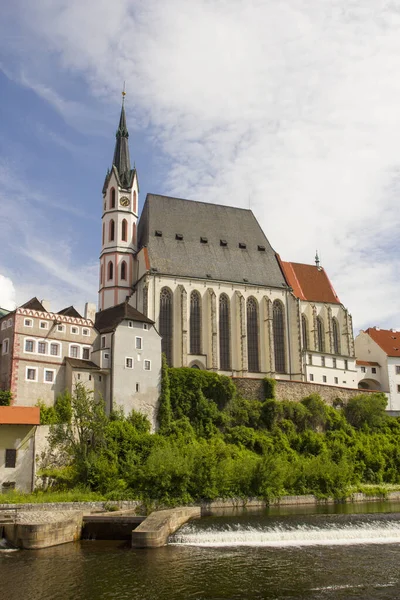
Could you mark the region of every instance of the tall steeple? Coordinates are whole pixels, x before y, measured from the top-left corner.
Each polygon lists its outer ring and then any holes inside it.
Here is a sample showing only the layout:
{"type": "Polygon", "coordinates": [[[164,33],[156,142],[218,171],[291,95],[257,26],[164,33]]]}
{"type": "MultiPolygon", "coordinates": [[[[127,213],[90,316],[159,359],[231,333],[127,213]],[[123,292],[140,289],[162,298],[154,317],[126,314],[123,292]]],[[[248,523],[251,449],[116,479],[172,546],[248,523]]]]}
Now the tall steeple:
{"type": "Polygon", "coordinates": [[[116,140],[113,160],[113,164],[117,170],[122,184],[127,183],[129,186],[131,171],[129,148],[129,134],[126,123],[126,119],[124,103],[124,94],[123,98],[119,125],[116,134],[116,140]]]}

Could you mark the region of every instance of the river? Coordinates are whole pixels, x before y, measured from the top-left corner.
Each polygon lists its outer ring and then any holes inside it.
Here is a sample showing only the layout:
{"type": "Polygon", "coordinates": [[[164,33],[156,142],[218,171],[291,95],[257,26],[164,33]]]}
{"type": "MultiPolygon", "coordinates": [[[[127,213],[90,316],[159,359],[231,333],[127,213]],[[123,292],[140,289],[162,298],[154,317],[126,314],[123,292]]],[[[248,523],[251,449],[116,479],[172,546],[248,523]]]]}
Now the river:
{"type": "Polygon", "coordinates": [[[257,511],[248,510],[212,515],[187,524],[171,538],[167,546],[153,550],[132,550],[121,542],[83,541],[38,551],[11,551],[0,544],[0,598],[7,600],[139,600],[245,600],[284,600],[378,599],[393,600],[400,597],[400,503],[369,503],[312,507],[283,507],[257,511]]]}

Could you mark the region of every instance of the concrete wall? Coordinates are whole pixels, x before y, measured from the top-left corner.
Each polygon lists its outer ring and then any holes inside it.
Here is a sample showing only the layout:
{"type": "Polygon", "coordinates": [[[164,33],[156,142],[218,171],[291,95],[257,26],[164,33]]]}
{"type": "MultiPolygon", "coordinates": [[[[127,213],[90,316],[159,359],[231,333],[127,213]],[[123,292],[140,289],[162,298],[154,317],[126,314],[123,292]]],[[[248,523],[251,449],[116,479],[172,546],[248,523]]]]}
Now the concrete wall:
{"type": "MultiPolygon", "coordinates": [[[[327,404],[332,404],[335,399],[339,398],[345,401],[363,392],[362,390],[354,389],[296,381],[276,380],[276,400],[285,400],[300,401],[305,397],[313,393],[319,394],[327,404]]],[[[262,379],[232,378],[240,394],[247,399],[251,399],[265,401],[263,383],[262,379]]]]}
{"type": "Polygon", "coordinates": [[[10,482],[15,482],[15,487],[25,492],[30,492],[33,488],[34,439],[36,426],[28,425],[0,425],[0,491],[1,493],[3,484],[10,482]],[[6,449],[17,449],[16,464],[15,468],[5,468],[5,459],[6,449]]]}

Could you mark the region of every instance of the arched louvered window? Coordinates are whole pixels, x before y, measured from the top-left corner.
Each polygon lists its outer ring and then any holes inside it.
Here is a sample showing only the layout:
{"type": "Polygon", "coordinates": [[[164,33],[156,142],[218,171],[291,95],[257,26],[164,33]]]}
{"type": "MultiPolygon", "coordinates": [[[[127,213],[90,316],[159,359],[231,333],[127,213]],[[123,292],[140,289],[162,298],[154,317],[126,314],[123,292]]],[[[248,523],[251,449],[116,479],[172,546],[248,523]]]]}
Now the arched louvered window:
{"type": "Polygon", "coordinates": [[[219,343],[220,365],[220,370],[227,371],[231,370],[230,338],[230,314],[229,299],[226,294],[222,294],[219,298],[219,343]]]}
{"type": "Polygon", "coordinates": [[[115,190],[116,189],[112,188],[110,194],[110,208],[115,208],[115,203],[116,197],[115,190]]]}
{"type": "Polygon", "coordinates": [[[125,261],[122,261],[120,271],[121,276],[121,280],[126,280],[127,278],[127,265],[125,261]]]}
{"type": "Polygon", "coordinates": [[[115,237],[115,223],[113,219],[109,221],[109,241],[114,241],[115,237]]]}
{"type": "Polygon", "coordinates": [[[121,226],[121,237],[122,241],[127,241],[127,220],[125,219],[123,219],[121,226]]]}
{"type": "Polygon", "coordinates": [[[317,350],[320,352],[325,352],[325,337],[324,326],[323,321],[321,317],[317,317],[317,350]]]}
{"type": "Polygon", "coordinates": [[[190,354],[201,354],[201,297],[199,291],[193,291],[190,296],[190,354]]]}
{"type": "Polygon", "coordinates": [[[135,190],[133,193],[133,212],[136,213],[137,213],[137,195],[135,190]]]}
{"type": "Polygon", "coordinates": [[[286,373],[285,348],[285,331],[284,308],[283,304],[276,299],[273,303],[273,328],[274,346],[275,368],[276,373],[286,373]]]}
{"type": "Polygon", "coordinates": [[[102,232],[102,243],[104,246],[105,240],[105,223],[103,223],[102,232]]]}
{"type": "Polygon", "coordinates": [[[110,261],[109,260],[108,267],[108,280],[112,280],[113,278],[113,273],[114,267],[112,262],[110,261]]]}
{"type": "Polygon", "coordinates": [[[159,327],[159,331],[162,338],[162,351],[165,355],[169,366],[172,366],[173,346],[173,298],[171,290],[165,286],[160,293],[160,306],[159,327]]]}
{"type": "Polygon", "coordinates": [[[302,335],[302,349],[304,350],[308,350],[309,348],[309,336],[308,323],[307,319],[305,315],[301,315],[302,335]]]}
{"type": "Polygon", "coordinates": [[[258,302],[252,297],[247,299],[246,307],[247,309],[247,338],[248,360],[248,372],[260,372],[259,359],[259,338],[258,315],[258,302]]]}
{"type": "Polygon", "coordinates": [[[333,342],[333,350],[335,354],[340,354],[341,350],[340,339],[339,329],[339,325],[337,319],[333,318],[332,324],[333,342]]]}

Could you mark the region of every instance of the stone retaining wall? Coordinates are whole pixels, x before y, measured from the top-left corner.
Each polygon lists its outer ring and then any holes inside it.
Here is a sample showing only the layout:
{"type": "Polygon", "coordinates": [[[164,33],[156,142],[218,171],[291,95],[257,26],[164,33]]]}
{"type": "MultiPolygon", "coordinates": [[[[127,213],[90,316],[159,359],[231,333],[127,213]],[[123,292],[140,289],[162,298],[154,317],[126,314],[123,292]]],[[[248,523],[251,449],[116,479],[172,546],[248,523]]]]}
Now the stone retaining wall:
{"type": "MultiPolygon", "coordinates": [[[[275,396],[277,400],[283,400],[300,401],[305,397],[313,393],[319,394],[327,404],[332,405],[333,401],[339,398],[345,402],[355,396],[365,392],[365,390],[361,390],[349,388],[297,381],[280,380],[276,380],[275,396]]],[[[243,378],[234,377],[232,379],[237,388],[239,393],[245,398],[251,400],[251,399],[265,401],[263,379],[243,378]]]]}
{"type": "Polygon", "coordinates": [[[153,548],[160,547],[166,544],[169,535],[173,533],[189,520],[193,518],[200,518],[201,514],[201,507],[182,507],[174,509],[157,511],[150,514],[132,533],[132,547],[137,548],[153,548]]]}
{"type": "Polygon", "coordinates": [[[15,504],[0,504],[0,511],[4,510],[29,511],[57,511],[80,510],[85,512],[100,511],[107,511],[107,507],[114,506],[122,510],[134,510],[142,504],[138,501],[94,501],[92,502],[71,502],[49,503],[37,503],[15,504]]]}
{"type": "Polygon", "coordinates": [[[79,540],[81,538],[83,511],[68,511],[67,513],[58,511],[38,512],[31,511],[27,513],[23,512],[18,514],[16,523],[4,525],[3,530],[4,536],[9,543],[18,548],[31,549],[37,549],[50,547],[79,540]]]}

